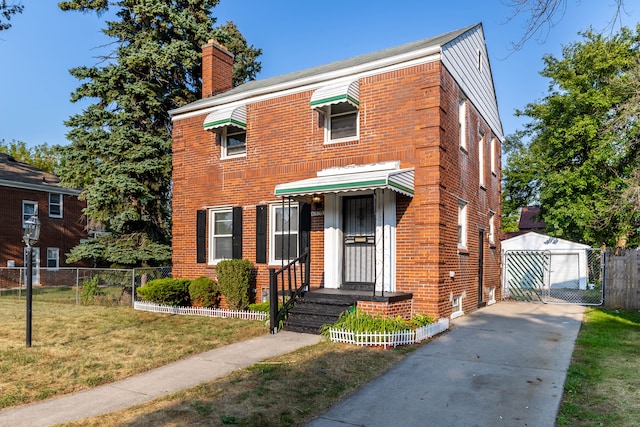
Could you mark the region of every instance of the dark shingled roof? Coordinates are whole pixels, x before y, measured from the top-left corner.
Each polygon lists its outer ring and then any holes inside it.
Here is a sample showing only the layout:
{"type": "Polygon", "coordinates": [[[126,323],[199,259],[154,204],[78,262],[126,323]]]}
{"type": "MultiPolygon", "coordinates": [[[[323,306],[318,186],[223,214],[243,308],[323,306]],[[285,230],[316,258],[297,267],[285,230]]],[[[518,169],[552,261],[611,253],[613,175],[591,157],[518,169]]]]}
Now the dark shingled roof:
{"type": "Polygon", "coordinates": [[[545,224],[540,217],[541,213],[540,207],[536,206],[526,206],[521,209],[519,224],[519,230],[534,230],[545,229],[545,224]]]}
{"type": "Polygon", "coordinates": [[[53,187],[59,187],[59,178],[53,174],[45,172],[31,165],[21,162],[6,154],[0,152],[0,180],[39,185],[50,185],[53,187]]]}
{"type": "Polygon", "coordinates": [[[204,106],[217,99],[222,99],[231,95],[239,95],[243,93],[266,88],[297,80],[320,75],[347,68],[354,67],[383,59],[389,58],[422,49],[445,45],[471,29],[482,24],[475,24],[470,26],[433,37],[413,42],[371,53],[295,72],[260,80],[251,81],[214,96],[202,99],[171,111],[170,114],[174,115],[196,110],[204,106]]]}

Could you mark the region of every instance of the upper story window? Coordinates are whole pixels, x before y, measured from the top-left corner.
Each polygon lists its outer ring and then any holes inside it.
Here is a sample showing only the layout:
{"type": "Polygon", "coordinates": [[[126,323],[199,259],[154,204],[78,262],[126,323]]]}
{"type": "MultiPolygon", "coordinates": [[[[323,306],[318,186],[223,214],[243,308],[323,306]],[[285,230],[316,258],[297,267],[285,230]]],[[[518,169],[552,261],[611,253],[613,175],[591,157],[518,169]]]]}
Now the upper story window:
{"type": "Polygon", "coordinates": [[[222,158],[237,157],[246,155],[246,130],[233,126],[227,126],[222,130],[221,135],[222,158]]]}
{"type": "Polygon", "coordinates": [[[221,148],[221,159],[246,156],[246,105],[238,105],[240,106],[225,107],[215,110],[208,114],[204,121],[203,126],[205,130],[211,130],[217,132],[221,148]]]}
{"type": "Polygon", "coordinates": [[[478,157],[479,179],[479,184],[481,188],[485,188],[485,150],[484,152],[485,144],[485,136],[484,131],[480,130],[478,137],[479,140],[478,145],[478,157]]]}
{"type": "Polygon", "coordinates": [[[59,193],[49,193],[49,217],[56,218],[63,218],[63,195],[59,193]]]}
{"type": "Polygon", "coordinates": [[[22,201],[22,225],[23,229],[26,225],[26,221],[32,216],[38,216],[38,206],[37,202],[33,201],[22,201]]]}
{"type": "Polygon", "coordinates": [[[497,173],[497,163],[496,159],[497,151],[496,140],[495,136],[493,136],[490,143],[490,161],[491,173],[494,175],[498,174],[497,173]]]}
{"type": "Polygon", "coordinates": [[[311,107],[320,111],[324,126],[325,132],[325,143],[330,143],[346,141],[357,139],[359,135],[359,81],[344,81],[339,83],[329,84],[318,89],[313,93],[310,102],[311,107]]]}
{"type": "Polygon", "coordinates": [[[345,140],[354,139],[358,137],[358,109],[349,103],[340,103],[326,107],[325,122],[325,131],[326,133],[325,142],[337,142],[345,140]]]}
{"type": "Polygon", "coordinates": [[[466,150],[468,149],[467,138],[466,126],[467,118],[467,101],[465,97],[461,96],[458,102],[458,111],[459,133],[459,143],[460,147],[466,150]]]}

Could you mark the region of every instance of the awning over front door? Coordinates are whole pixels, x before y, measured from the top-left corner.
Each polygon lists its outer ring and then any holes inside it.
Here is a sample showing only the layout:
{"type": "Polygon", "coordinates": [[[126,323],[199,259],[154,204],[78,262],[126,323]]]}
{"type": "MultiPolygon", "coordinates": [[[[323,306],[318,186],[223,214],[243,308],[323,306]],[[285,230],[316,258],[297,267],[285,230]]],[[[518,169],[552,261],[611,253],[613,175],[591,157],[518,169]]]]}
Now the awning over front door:
{"type": "Polygon", "coordinates": [[[414,168],[408,169],[382,170],[338,174],[334,175],[326,175],[308,179],[281,184],[275,186],[275,196],[290,197],[306,196],[316,194],[349,192],[366,190],[385,189],[389,189],[408,196],[413,197],[414,193],[414,168]]]}

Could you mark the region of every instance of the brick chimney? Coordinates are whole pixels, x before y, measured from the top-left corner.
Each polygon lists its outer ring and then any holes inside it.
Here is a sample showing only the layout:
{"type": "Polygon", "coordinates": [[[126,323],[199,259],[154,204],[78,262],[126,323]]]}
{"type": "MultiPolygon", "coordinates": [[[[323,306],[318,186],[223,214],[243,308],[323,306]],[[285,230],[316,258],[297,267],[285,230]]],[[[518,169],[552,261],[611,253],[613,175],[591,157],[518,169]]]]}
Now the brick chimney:
{"type": "Polygon", "coordinates": [[[202,98],[207,98],[228,90],[233,87],[233,55],[223,46],[214,40],[209,40],[207,44],[202,47],[202,98]]]}

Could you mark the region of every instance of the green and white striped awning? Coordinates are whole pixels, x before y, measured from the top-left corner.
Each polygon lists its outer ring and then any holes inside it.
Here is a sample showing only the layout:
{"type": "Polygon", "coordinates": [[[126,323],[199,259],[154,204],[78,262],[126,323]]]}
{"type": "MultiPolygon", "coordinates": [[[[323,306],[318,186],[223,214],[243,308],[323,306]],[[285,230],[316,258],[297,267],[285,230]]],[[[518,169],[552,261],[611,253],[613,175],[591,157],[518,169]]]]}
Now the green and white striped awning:
{"type": "Polygon", "coordinates": [[[408,196],[413,197],[414,193],[414,168],[409,169],[383,170],[338,174],[318,177],[276,185],[275,190],[275,195],[282,197],[294,197],[307,196],[315,194],[351,192],[364,190],[389,189],[408,196]]]}
{"type": "Polygon", "coordinates": [[[321,108],[333,104],[347,102],[358,108],[359,106],[359,81],[347,81],[349,82],[344,82],[325,86],[318,89],[312,95],[310,103],[311,108],[321,108]]]}
{"type": "Polygon", "coordinates": [[[203,124],[205,131],[227,126],[235,126],[246,130],[246,106],[244,105],[228,108],[223,108],[214,111],[207,115],[203,124]]]}

